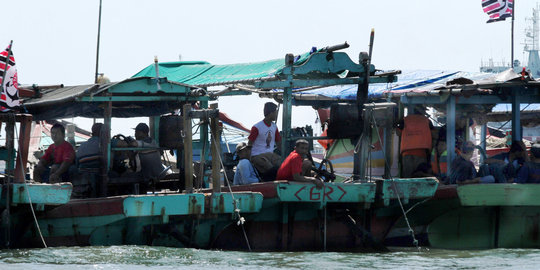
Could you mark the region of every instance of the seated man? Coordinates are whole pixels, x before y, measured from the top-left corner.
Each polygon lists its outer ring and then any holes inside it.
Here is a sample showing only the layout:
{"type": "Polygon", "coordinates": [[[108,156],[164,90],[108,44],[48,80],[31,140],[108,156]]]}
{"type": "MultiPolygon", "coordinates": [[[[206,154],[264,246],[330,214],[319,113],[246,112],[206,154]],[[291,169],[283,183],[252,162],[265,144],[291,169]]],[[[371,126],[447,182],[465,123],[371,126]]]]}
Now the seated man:
{"type": "Polygon", "coordinates": [[[319,189],[325,185],[322,180],[311,176],[311,172],[312,164],[310,160],[306,159],[309,149],[309,142],[303,139],[298,139],[295,144],[295,150],[289,154],[289,155],[285,160],[280,167],[278,171],[276,180],[290,180],[302,182],[310,182],[315,184],[319,189]]]}
{"type": "Polygon", "coordinates": [[[486,183],[495,183],[495,178],[491,175],[481,177],[477,177],[477,173],[478,174],[474,165],[470,160],[474,151],[475,146],[472,142],[468,141],[461,146],[461,150],[451,164],[451,173],[448,179],[450,184],[463,184],[486,183]]]}
{"type": "Polygon", "coordinates": [[[256,171],[250,161],[251,153],[251,148],[245,143],[243,142],[238,144],[236,148],[236,152],[240,160],[236,168],[236,172],[235,172],[233,185],[243,185],[247,184],[258,183],[259,179],[256,171]]]}
{"type": "Polygon", "coordinates": [[[150,148],[147,150],[141,150],[137,151],[137,155],[140,162],[140,172],[142,175],[144,180],[158,180],[164,168],[161,162],[161,154],[157,144],[149,135],[149,127],[144,123],[139,123],[135,129],[135,137],[136,141],[131,142],[131,147],[150,148]]]}
{"type": "Polygon", "coordinates": [[[72,145],[65,141],[65,129],[63,125],[56,123],[51,129],[51,137],[54,143],[49,146],[45,153],[40,159],[37,166],[34,168],[33,177],[36,182],[41,182],[58,183],[64,181],[69,181],[68,169],[74,160],[75,153],[72,145]],[[47,167],[50,166],[50,169],[47,167]]]}
{"type": "Polygon", "coordinates": [[[267,102],[264,106],[264,119],[253,126],[248,137],[248,145],[252,147],[252,156],[251,161],[263,180],[268,181],[274,180],[281,161],[281,157],[273,152],[276,143],[280,143],[281,139],[279,132],[275,123],[278,114],[277,105],[271,102],[267,102]]]}
{"type": "Polygon", "coordinates": [[[77,167],[82,176],[77,179],[71,179],[74,186],[73,191],[75,197],[96,197],[97,193],[97,182],[99,181],[101,172],[101,147],[100,136],[103,123],[95,123],[92,127],[92,137],[87,141],[81,144],[76,151],[76,161],[77,167]]]}
{"type": "Polygon", "coordinates": [[[540,144],[537,142],[531,146],[531,157],[532,155],[531,161],[527,162],[523,165],[519,171],[515,180],[515,183],[540,183],[540,144]]]}

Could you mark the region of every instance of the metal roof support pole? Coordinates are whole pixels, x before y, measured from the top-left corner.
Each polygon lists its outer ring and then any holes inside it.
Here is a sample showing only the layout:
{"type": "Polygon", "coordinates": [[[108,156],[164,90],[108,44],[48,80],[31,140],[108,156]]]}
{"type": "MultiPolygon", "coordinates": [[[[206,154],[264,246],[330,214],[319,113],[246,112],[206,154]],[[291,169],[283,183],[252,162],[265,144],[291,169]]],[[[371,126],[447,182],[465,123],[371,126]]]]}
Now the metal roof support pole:
{"type": "MultiPolygon", "coordinates": [[[[484,152],[486,151],[486,146],[487,128],[487,122],[481,126],[480,141],[481,142],[480,145],[484,152]]],[[[480,155],[480,163],[483,164],[484,162],[484,156],[482,155],[480,155]]]]}
{"type": "MultiPolygon", "coordinates": [[[[447,101],[447,110],[446,115],[447,129],[446,131],[447,135],[446,140],[447,146],[447,150],[448,164],[451,164],[455,157],[455,132],[456,124],[455,126],[456,114],[456,109],[455,96],[450,95],[447,101]]],[[[451,174],[451,166],[448,166],[447,175],[450,176],[451,174]]]]}
{"type": "Polygon", "coordinates": [[[523,140],[522,139],[521,127],[520,122],[520,98],[519,94],[515,93],[520,90],[516,88],[512,89],[513,94],[512,97],[512,140],[519,141],[523,140]]]}

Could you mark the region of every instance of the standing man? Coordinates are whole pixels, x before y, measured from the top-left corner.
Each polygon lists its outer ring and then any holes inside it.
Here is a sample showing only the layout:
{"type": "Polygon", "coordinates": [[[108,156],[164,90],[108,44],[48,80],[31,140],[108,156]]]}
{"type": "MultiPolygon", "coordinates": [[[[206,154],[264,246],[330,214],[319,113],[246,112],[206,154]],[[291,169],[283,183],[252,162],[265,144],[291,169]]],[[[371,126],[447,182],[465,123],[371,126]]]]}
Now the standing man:
{"type": "Polygon", "coordinates": [[[276,173],[280,165],[281,157],[273,152],[276,142],[281,142],[281,137],[275,123],[278,114],[277,109],[277,105],[271,102],[267,102],[264,106],[264,119],[253,126],[248,139],[248,146],[252,146],[252,158],[251,160],[253,164],[258,171],[263,180],[271,181],[275,179],[276,173]]]}
{"type": "Polygon", "coordinates": [[[45,153],[40,159],[37,166],[34,168],[33,177],[36,182],[43,182],[56,183],[69,181],[68,168],[74,162],[75,153],[72,145],[65,140],[65,127],[58,123],[52,126],[51,131],[51,138],[54,143],[49,146],[45,153]],[[50,166],[50,169],[47,167],[50,166]]]}
{"type": "Polygon", "coordinates": [[[430,120],[425,116],[421,114],[415,109],[414,113],[403,118],[398,125],[397,133],[401,138],[400,151],[402,164],[401,173],[401,177],[410,178],[418,166],[423,163],[428,163],[428,157],[431,152],[432,143],[431,130],[433,126],[430,120]]]}
{"type": "Polygon", "coordinates": [[[251,155],[251,148],[244,142],[238,144],[236,148],[236,152],[240,160],[239,160],[234,177],[233,185],[243,185],[255,183],[259,183],[259,179],[255,170],[249,159],[250,159],[251,155]]]}
{"type": "Polygon", "coordinates": [[[276,180],[289,180],[301,182],[310,182],[315,184],[319,189],[325,185],[322,180],[311,176],[311,171],[312,165],[310,160],[306,158],[309,151],[309,145],[308,140],[300,139],[295,142],[295,150],[289,154],[280,167],[278,171],[276,180]]]}

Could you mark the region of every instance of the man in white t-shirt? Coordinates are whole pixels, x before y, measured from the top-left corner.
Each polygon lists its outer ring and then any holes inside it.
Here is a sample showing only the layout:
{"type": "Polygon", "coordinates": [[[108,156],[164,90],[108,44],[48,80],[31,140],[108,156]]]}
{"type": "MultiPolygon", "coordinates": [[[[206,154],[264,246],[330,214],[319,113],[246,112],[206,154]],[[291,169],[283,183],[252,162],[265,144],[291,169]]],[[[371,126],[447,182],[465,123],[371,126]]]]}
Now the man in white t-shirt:
{"type": "Polygon", "coordinates": [[[248,137],[248,145],[252,147],[251,152],[252,157],[251,160],[254,166],[258,171],[262,179],[267,181],[271,181],[275,180],[275,176],[281,164],[281,157],[273,152],[277,142],[281,142],[281,137],[275,123],[278,114],[277,105],[271,102],[267,102],[264,106],[264,119],[253,126],[248,137]]]}

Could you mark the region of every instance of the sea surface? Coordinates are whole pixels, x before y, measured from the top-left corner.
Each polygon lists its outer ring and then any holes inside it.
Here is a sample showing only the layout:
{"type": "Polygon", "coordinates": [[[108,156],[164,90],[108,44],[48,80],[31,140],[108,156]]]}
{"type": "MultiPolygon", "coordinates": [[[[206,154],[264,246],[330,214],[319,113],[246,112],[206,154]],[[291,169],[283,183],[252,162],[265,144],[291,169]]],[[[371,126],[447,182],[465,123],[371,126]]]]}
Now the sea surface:
{"type": "Polygon", "coordinates": [[[234,269],[394,269],[540,269],[540,250],[518,249],[500,249],[476,251],[457,251],[434,249],[423,249],[419,252],[415,249],[394,249],[390,252],[384,253],[305,252],[246,252],[188,249],[140,246],[110,246],[106,247],[82,247],[34,249],[0,250],[0,270],[11,269],[127,269],[131,270],[144,269],[217,269],[221,270],[234,269]]]}

